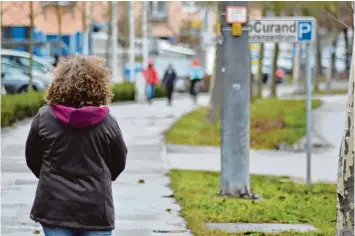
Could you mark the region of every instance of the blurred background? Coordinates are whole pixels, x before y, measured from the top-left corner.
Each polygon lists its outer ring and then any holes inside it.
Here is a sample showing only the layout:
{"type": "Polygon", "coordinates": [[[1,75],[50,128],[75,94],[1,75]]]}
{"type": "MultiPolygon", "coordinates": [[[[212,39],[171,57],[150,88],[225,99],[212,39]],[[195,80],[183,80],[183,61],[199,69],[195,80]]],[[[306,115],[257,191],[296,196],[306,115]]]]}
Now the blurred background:
{"type": "MultiPolygon", "coordinates": [[[[52,69],[56,55],[62,57],[78,54],[98,55],[106,58],[111,68],[115,66],[117,71],[113,79],[116,83],[132,80],[129,72],[134,69],[135,73],[139,73],[143,67],[143,36],[142,32],[145,6],[147,12],[146,19],[148,50],[149,56],[154,62],[160,77],[170,62],[175,68],[181,80],[178,84],[177,89],[184,90],[185,86],[183,78],[187,77],[191,61],[196,58],[200,60],[201,64],[205,70],[207,79],[214,72],[217,13],[217,3],[210,1],[203,2],[185,1],[149,1],[146,5],[139,1],[134,1],[131,8],[129,2],[118,2],[117,12],[113,11],[112,2],[38,1],[30,9],[29,2],[14,2],[2,2],[1,19],[1,52],[2,64],[3,78],[10,75],[10,73],[19,75],[29,67],[29,55],[24,52],[29,52],[30,44],[33,51],[33,58],[34,82],[39,90],[45,87],[37,78],[41,73],[48,77],[48,72],[52,69]],[[131,10],[134,17],[134,68],[129,66],[130,44],[130,18],[131,10]],[[117,18],[118,35],[113,35],[112,23],[117,18]],[[112,37],[116,38],[117,50],[113,50],[112,37]],[[116,65],[112,64],[113,51],[116,51],[116,65]]],[[[314,43],[313,69],[318,80],[338,80],[347,78],[350,66],[353,32],[352,13],[348,2],[335,2],[250,2],[249,18],[253,19],[265,16],[314,16],[318,21],[317,39],[314,43]],[[329,75],[327,79],[327,70],[329,75]]],[[[263,61],[259,60],[261,44],[250,44],[252,71],[254,78],[258,73],[259,63],[262,67],[262,73],[270,74],[272,70],[273,58],[277,56],[277,66],[285,70],[287,82],[292,82],[295,64],[301,75],[305,64],[305,51],[303,45],[281,43],[275,55],[273,43],[265,43],[262,48],[263,52],[263,61]]],[[[9,93],[26,91],[24,81],[19,85],[6,85],[9,93]]],[[[209,78],[204,83],[204,91],[209,90],[209,78]]],[[[26,81],[26,77],[21,80],[26,81]]]]}

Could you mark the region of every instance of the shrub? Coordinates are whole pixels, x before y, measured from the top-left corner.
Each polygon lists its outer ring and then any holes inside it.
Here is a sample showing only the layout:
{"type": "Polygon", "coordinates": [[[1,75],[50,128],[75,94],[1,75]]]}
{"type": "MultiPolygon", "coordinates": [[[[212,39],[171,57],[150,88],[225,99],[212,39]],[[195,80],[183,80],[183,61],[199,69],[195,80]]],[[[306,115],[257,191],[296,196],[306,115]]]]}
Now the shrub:
{"type": "Polygon", "coordinates": [[[133,83],[123,83],[121,84],[117,84],[113,85],[112,89],[114,96],[112,100],[113,104],[114,102],[125,101],[134,101],[135,97],[135,87],[133,83]]]}
{"type": "MultiPolygon", "coordinates": [[[[9,126],[16,122],[25,118],[33,117],[38,111],[40,107],[45,104],[43,92],[32,91],[32,92],[20,94],[13,94],[3,95],[1,101],[1,127],[9,126]]],[[[114,96],[112,102],[135,101],[135,85],[131,83],[114,84],[112,89],[114,96]]],[[[154,97],[158,98],[164,96],[164,90],[159,86],[157,86],[154,97]]]]}
{"type": "Polygon", "coordinates": [[[156,98],[160,98],[165,97],[165,93],[164,88],[162,88],[159,84],[157,87],[156,85],[154,97],[156,98]]]}
{"type": "Polygon", "coordinates": [[[12,124],[18,120],[21,120],[25,118],[34,116],[37,112],[39,108],[45,104],[43,97],[43,92],[37,92],[33,91],[28,93],[11,95],[6,95],[2,96],[1,105],[1,127],[8,126],[12,124]]]}

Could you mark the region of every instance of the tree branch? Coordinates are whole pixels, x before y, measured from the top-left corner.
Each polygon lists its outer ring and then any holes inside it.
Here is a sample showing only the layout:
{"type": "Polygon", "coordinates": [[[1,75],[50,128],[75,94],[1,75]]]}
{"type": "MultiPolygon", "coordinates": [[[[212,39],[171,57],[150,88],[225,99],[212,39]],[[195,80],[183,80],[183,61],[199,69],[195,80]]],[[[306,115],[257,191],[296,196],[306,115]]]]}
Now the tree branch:
{"type": "Polygon", "coordinates": [[[327,14],[327,16],[334,20],[335,21],[341,24],[347,28],[352,28],[346,24],[334,16],[324,9],[322,11],[327,14]]]}
{"type": "Polygon", "coordinates": [[[351,10],[351,11],[354,15],[354,10],[352,4],[348,1],[346,1],[346,3],[351,10]]]}

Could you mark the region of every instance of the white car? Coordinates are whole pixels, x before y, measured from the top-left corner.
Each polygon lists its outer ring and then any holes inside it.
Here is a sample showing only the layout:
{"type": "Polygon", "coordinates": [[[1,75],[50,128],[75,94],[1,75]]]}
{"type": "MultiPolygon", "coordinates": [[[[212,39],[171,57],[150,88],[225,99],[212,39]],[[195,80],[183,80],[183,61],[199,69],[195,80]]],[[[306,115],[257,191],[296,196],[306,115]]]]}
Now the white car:
{"type": "MultiPolygon", "coordinates": [[[[29,68],[30,60],[30,54],[27,52],[13,50],[5,49],[1,49],[0,51],[1,59],[7,59],[17,63],[18,64],[23,67],[29,68]]],[[[37,56],[33,55],[33,74],[38,75],[42,75],[44,74],[50,76],[54,68],[50,63],[43,59],[37,56]]]]}

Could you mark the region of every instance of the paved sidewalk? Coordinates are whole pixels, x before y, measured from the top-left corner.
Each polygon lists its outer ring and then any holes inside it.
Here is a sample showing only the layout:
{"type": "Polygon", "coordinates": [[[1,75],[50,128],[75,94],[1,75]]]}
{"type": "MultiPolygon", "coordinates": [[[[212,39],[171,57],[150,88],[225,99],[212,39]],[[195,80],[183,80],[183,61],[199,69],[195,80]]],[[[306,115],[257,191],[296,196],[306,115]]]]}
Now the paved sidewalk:
{"type": "MultiPolygon", "coordinates": [[[[122,236],[153,236],[157,235],[184,236],[191,235],[186,229],[184,220],[178,216],[180,208],[173,198],[167,197],[173,193],[168,187],[169,179],[165,175],[167,169],[164,160],[164,149],[162,133],[180,116],[197,107],[185,96],[180,96],[171,107],[167,107],[165,99],[154,102],[152,106],[145,104],[120,104],[111,106],[111,112],[117,119],[119,123],[129,150],[126,170],[113,185],[114,198],[116,209],[116,230],[113,235],[122,236]],[[139,184],[139,179],[144,179],[145,183],[139,184]]],[[[2,189],[1,196],[2,217],[1,236],[7,236],[32,235],[32,230],[39,225],[29,220],[29,213],[35,195],[37,181],[27,168],[24,156],[24,146],[30,125],[30,120],[18,123],[15,127],[2,130],[2,151],[1,168],[2,174],[1,185],[2,189]]],[[[208,100],[205,95],[199,99],[201,104],[206,105],[208,100]]]]}
{"type": "MultiPolygon", "coordinates": [[[[306,153],[295,153],[276,151],[270,151],[250,150],[250,174],[257,174],[283,176],[288,176],[300,178],[306,178],[306,153]]],[[[168,152],[167,157],[168,166],[172,169],[201,170],[216,171],[220,171],[220,148],[204,147],[194,147],[167,145],[168,152]]],[[[336,182],[337,178],[338,154],[338,150],[333,149],[332,151],[321,153],[312,154],[312,181],[317,182],[317,181],[336,182]]]]}

